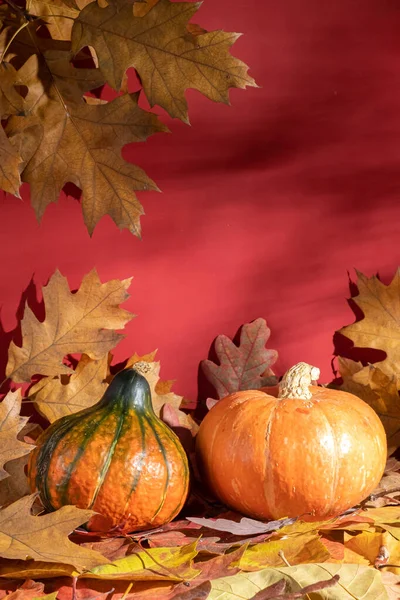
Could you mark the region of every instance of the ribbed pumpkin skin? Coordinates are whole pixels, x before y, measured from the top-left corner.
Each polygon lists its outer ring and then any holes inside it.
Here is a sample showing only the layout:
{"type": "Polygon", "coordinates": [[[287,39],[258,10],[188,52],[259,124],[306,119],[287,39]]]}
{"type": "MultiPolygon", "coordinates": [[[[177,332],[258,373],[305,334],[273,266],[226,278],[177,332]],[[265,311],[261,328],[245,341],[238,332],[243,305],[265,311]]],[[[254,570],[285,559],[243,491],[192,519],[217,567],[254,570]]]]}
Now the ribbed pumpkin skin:
{"type": "MultiPolygon", "coordinates": [[[[301,516],[303,520],[316,520],[334,517],[366,498],[378,484],[384,471],[387,451],[386,435],[378,416],[366,403],[351,394],[310,385],[312,400],[278,399],[261,391],[244,391],[235,393],[219,401],[206,416],[201,425],[196,442],[196,455],[200,470],[211,490],[227,505],[250,517],[264,519],[301,516]]],[[[269,393],[277,393],[276,387],[269,393]]]]}
{"type": "Polygon", "coordinates": [[[99,403],[78,413],[61,418],[50,426],[39,438],[37,447],[31,456],[28,468],[28,474],[32,489],[37,489],[47,510],[57,509],[64,505],[72,504],[82,508],[90,508],[106,517],[106,521],[95,517],[88,525],[89,529],[97,529],[103,525],[122,526],[125,531],[135,531],[153,528],[171,521],[180,511],[187,497],[189,481],[189,474],[187,457],[176,435],[155,414],[152,408],[150,390],[146,379],[133,369],[126,369],[116,375],[99,403]]]}

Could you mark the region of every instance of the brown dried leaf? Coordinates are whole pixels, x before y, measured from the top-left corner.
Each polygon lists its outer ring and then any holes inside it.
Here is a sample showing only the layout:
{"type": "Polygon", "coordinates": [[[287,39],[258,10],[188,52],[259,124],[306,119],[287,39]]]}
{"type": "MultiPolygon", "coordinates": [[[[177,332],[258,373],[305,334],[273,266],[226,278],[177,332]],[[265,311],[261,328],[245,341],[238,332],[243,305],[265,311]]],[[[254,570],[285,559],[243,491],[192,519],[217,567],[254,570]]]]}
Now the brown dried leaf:
{"type": "MultiPolygon", "coordinates": [[[[19,188],[21,184],[20,173],[20,166],[22,161],[16,148],[10,142],[0,123],[0,189],[19,197],[19,188]]],[[[23,112],[24,108],[24,101],[21,95],[15,90],[15,85],[18,73],[11,64],[3,61],[0,65],[0,119],[5,119],[11,115],[23,112]]]]}
{"type": "Polygon", "coordinates": [[[34,400],[40,413],[46,417],[50,423],[66,415],[72,414],[97,403],[103,395],[107,387],[106,380],[108,369],[108,355],[99,360],[93,360],[83,353],[74,372],[70,377],[63,375],[52,378],[43,378],[30,389],[30,398],[34,400]]]}
{"type": "Polygon", "coordinates": [[[66,279],[57,270],[43,289],[43,297],[46,314],[45,320],[40,322],[27,304],[21,324],[22,334],[22,348],[11,342],[6,373],[13,381],[28,382],[35,373],[51,376],[71,373],[71,369],[61,362],[66,354],[85,353],[93,359],[100,360],[113,348],[123,336],[114,330],[123,328],[133,315],[118,306],[129,297],[126,291],[132,279],[110,281],[102,284],[95,269],[83,278],[81,286],[76,293],[71,293],[66,279]]]}
{"type": "Polygon", "coordinates": [[[69,541],[68,536],[76,527],[88,521],[94,513],[90,510],[84,510],[71,506],[66,506],[52,513],[41,516],[32,516],[31,511],[32,504],[36,496],[32,494],[21,499],[0,511],[0,556],[9,559],[31,559],[72,565],[80,570],[91,569],[108,562],[101,554],[79,546],[69,541]]]}
{"type": "Polygon", "coordinates": [[[140,236],[140,217],[144,211],[133,190],[158,190],[156,186],[139,167],[125,162],[121,156],[121,149],[126,143],[145,140],[152,134],[168,130],[155,116],[138,107],[138,94],[125,94],[110,102],[84,101],[82,94],[86,91],[97,87],[104,81],[98,69],[77,69],[72,66],[70,52],[49,50],[43,53],[39,59],[33,55],[19,72],[19,82],[30,89],[26,101],[28,108],[26,117],[11,117],[6,129],[9,139],[22,134],[25,143],[32,145],[36,141],[36,146],[22,174],[22,180],[31,184],[31,201],[39,220],[50,202],[57,202],[61,188],[70,181],[82,189],[82,209],[86,226],[91,235],[99,220],[108,213],[119,228],[127,228],[136,235],[140,236]],[[39,124],[42,128],[42,139],[31,141],[32,136],[38,135],[32,128],[39,124]]]}
{"type": "MultiPolygon", "coordinates": [[[[133,367],[139,370],[142,375],[146,378],[150,386],[154,411],[159,417],[163,407],[167,404],[174,409],[174,415],[179,419],[179,425],[191,430],[195,434],[198,427],[196,423],[185,413],[179,410],[184,397],[178,395],[171,391],[174,381],[161,381],[159,377],[160,369],[160,361],[154,361],[156,350],[152,353],[141,357],[135,353],[127,362],[126,367],[133,367]]],[[[172,424],[177,426],[177,423],[172,424]]]]}
{"type": "Polygon", "coordinates": [[[260,318],[242,326],[240,333],[240,342],[238,346],[225,335],[219,335],[215,341],[215,351],[220,362],[219,366],[210,360],[202,360],[201,365],[204,374],[216,390],[219,399],[239,390],[258,389],[271,383],[272,372],[271,368],[277,359],[277,351],[266,349],[265,346],[270,336],[270,331],[264,319],[260,318]]]}
{"type": "Polygon", "coordinates": [[[29,455],[26,455],[7,463],[7,472],[10,476],[0,481],[0,507],[8,505],[31,493],[31,491],[25,471],[29,459],[29,455]]]}
{"type": "Polygon", "coordinates": [[[357,283],[359,294],[352,299],[364,313],[363,319],[341,329],[340,333],[352,340],[356,347],[379,349],[387,353],[386,360],[374,364],[391,379],[395,376],[397,388],[399,389],[400,365],[400,271],[399,268],[390,284],[386,286],[375,276],[369,278],[357,271],[358,278],[357,283]]]}
{"type": "Polygon", "coordinates": [[[0,404],[0,481],[10,475],[4,468],[4,465],[10,461],[21,457],[31,452],[32,446],[18,439],[18,435],[28,420],[28,417],[20,417],[21,403],[21,390],[19,389],[14,392],[11,391],[5,396],[0,404]]]}
{"type": "Polygon", "coordinates": [[[381,419],[387,435],[388,449],[389,454],[395,451],[400,445],[400,398],[397,389],[396,379],[393,375],[390,377],[384,372],[381,369],[383,362],[378,365],[369,365],[365,367],[359,362],[358,363],[349,359],[339,357],[338,361],[340,373],[343,380],[342,389],[358,396],[373,408],[381,419]]]}
{"type": "Polygon", "coordinates": [[[158,104],[172,116],[188,122],[185,90],[189,88],[196,89],[212,100],[229,104],[228,90],[232,87],[244,88],[257,85],[247,73],[247,66],[230,54],[229,50],[240,34],[218,31],[192,36],[187,31],[188,22],[198,9],[200,4],[192,2],[171,2],[167,0],[159,0],[145,16],[136,17],[130,5],[116,0],[103,9],[92,3],[83,10],[75,22],[72,33],[72,50],[77,53],[82,47],[92,46],[97,54],[100,68],[109,84],[119,91],[125,71],[132,66],[136,69],[142,82],[143,88],[151,106],[158,104]]]}
{"type": "Polygon", "coordinates": [[[74,20],[79,14],[79,10],[83,8],[93,0],[78,0],[78,4],[73,0],[27,0],[27,9],[30,14],[43,18],[51,37],[56,40],[70,40],[74,20]]]}

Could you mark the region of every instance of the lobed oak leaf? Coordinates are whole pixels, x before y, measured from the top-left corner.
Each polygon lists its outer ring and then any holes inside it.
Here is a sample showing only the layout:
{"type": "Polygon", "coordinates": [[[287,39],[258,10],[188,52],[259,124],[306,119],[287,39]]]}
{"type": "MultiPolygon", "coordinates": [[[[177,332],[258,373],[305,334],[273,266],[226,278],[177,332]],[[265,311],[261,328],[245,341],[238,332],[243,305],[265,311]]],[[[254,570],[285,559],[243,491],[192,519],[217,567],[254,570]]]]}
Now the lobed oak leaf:
{"type": "Polygon", "coordinates": [[[201,360],[201,367],[204,374],[216,390],[219,399],[239,390],[258,389],[271,383],[272,372],[271,368],[277,359],[277,351],[264,348],[271,334],[265,319],[259,318],[241,327],[239,347],[225,335],[219,335],[215,341],[215,351],[220,362],[219,366],[210,360],[201,360]]]}
{"type": "Polygon", "coordinates": [[[178,395],[171,391],[174,381],[163,381],[159,379],[160,367],[160,361],[154,361],[156,350],[152,353],[141,357],[135,353],[127,362],[126,367],[135,367],[147,379],[151,391],[153,408],[158,416],[162,415],[164,419],[164,408],[168,404],[165,416],[166,422],[171,426],[180,426],[189,429],[194,436],[197,433],[198,427],[194,420],[188,415],[179,409],[184,399],[183,397],[178,395]]]}
{"type": "Polygon", "coordinates": [[[88,549],[79,547],[68,539],[68,535],[78,526],[88,521],[94,513],[90,510],[84,510],[71,506],[66,506],[54,512],[41,516],[32,516],[31,509],[36,494],[21,499],[0,511],[0,556],[9,559],[31,559],[71,565],[80,570],[88,570],[108,561],[100,554],[88,549]]]}
{"type": "Polygon", "coordinates": [[[79,11],[93,0],[78,0],[78,4],[73,0],[28,0],[26,9],[30,15],[35,15],[42,18],[45,22],[48,30],[52,38],[58,40],[70,40],[73,23],[79,14],[79,11]]]}
{"type": "Polygon", "coordinates": [[[19,389],[14,392],[10,390],[0,403],[0,480],[8,477],[9,473],[4,469],[4,465],[10,461],[21,457],[31,452],[32,446],[18,439],[18,435],[21,431],[29,418],[20,416],[21,404],[21,390],[19,389]]]}
{"type": "Polygon", "coordinates": [[[390,284],[385,286],[375,275],[369,278],[357,271],[357,285],[359,292],[353,299],[364,315],[363,319],[340,329],[339,332],[351,340],[356,347],[377,349],[385,352],[387,356],[385,360],[374,364],[390,378],[395,377],[397,386],[399,389],[400,372],[400,269],[398,269],[390,284]]]}
{"type": "Polygon", "coordinates": [[[230,54],[229,50],[240,34],[217,31],[191,36],[187,30],[187,23],[201,5],[193,2],[172,2],[168,0],[159,0],[147,13],[139,17],[135,16],[131,5],[122,2],[114,1],[104,8],[92,3],[82,10],[74,24],[72,32],[72,48],[75,53],[85,46],[92,46],[97,54],[100,68],[109,84],[116,90],[120,89],[124,73],[131,65],[137,70],[142,83],[144,92],[151,106],[158,104],[172,116],[188,122],[185,92],[188,88],[196,89],[210,99],[219,102],[229,103],[228,90],[232,87],[244,88],[257,85],[247,73],[247,66],[230,54]]]}
{"type": "Polygon", "coordinates": [[[71,376],[61,375],[51,378],[43,378],[31,388],[29,397],[34,400],[39,411],[51,423],[62,417],[92,406],[100,400],[107,387],[106,381],[108,370],[108,355],[98,360],[93,360],[88,356],[83,354],[71,376]]]}
{"type": "Polygon", "coordinates": [[[120,280],[112,280],[102,284],[95,269],[83,278],[81,285],[76,293],[71,292],[66,278],[57,270],[43,289],[43,297],[46,315],[45,320],[40,322],[27,304],[21,324],[22,336],[22,347],[17,346],[14,342],[10,343],[6,375],[14,381],[29,382],[34,373],[51,376],[71,373],[71,369],[62,363],[66,354],[85,353],[92,359],[100,360],[114,347],[123,336],[115,331],[124,327],[127,322],[134,317],[131,313],[118,306],[130,296],[126,293],[132,279],[120,280]]]}
{"type": "Polygon", "coordinates": [[[372,364],[365,367],[360,363],[341,357],[338,360],[340,373],[343,380],[342,389],[358,396],[373,408],[380,418],[385,429],[387,437],[388,449],[389,454],[393,453],[400,445],[400,399],[397,387],[396,377],[387,375],[382,369],[382,363],[372,364]]]}
{"type": "Polygon", "coordinates": [[[126,143],[146,140],[151,134],[168,130],[154,114],[149,113],[138,107],[138,93],[121,95],[110,102],[85,101],[82,96],[84,92],[99,86],[104,81],[99,70],[75,68],[70,62],[71,54],[66,51],[47,50],[41,54],[40,61],[37,55],[32,56],[19,71],[19,83],[28,87],[26,117],[10,117],[6,130],[11,142],[15,136],[22,136],[23,141],[34,148],[22,173],[22,180],[31,184],[31,201],[39,221],[49,203],[57,201],[60,191],[68,181],[83,189],[81,203],[85,223],[91,235],[99,220],[108,213],[119,228],[127,228],[136,235],[140,236],[140,217],[144,212],[134,192],[140,190],[158,190],[157,186],[139,167],[126,162],[121,158],[121,149],[126,143]],[[38,138],[35,128],[39,123],[43,134],[38,138]]]}
{"type": "MultiPolygon", "coordinates": [[[[20,172],[21,158],[16,148],[12,145],[5,132],[0,124],[0,189],[19,197],[19,188],[21,184],[20,172]]],[[[5,119],[11,115],[17,114],[23,112],[24,108],[24,100],[21,95],[17,92],[15,86],[18,75],[18,73],[11,64],[3,61],[0,65],[0,119],[5,119]]]]}

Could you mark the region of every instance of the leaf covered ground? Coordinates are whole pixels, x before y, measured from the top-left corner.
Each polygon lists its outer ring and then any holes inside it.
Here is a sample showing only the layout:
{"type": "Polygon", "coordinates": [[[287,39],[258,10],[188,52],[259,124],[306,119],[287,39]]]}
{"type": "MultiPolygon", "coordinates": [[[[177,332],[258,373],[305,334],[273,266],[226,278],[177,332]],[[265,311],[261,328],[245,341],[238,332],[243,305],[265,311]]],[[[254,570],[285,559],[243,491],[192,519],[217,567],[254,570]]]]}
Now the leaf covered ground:
{"type": "Polygon", "coordinates": [[[242,389],[257,389],[277,382],[281,374],[276,372],[277,352],[267,347],[271,331],[262,317],[242,326],[235,341],[221,335],[216,338],[209,358],[202,363],[202,369],[216,393],[194,409],[186,408],[194,404],[173,390],[178,384],[160,379],[160,366],[154,351],[140,357],[137,353],[115,366],[111,351],[122,337],[121,330],[133,316],[121,306],[128,297],[129,280],[101,282],[94,270],[84,277],[78,290],[71,292],[67,280],[57,271],[43,289],[44,319],[38,318],[27,304],[20,326],[20,337],[10,344],[0,411],[0,595],[22,600],[48,597],[52,600],[121,599],[209,600],[276,599],[374,600],[400,598],[400,485],[399,436],[400,426],[398,356],[400,330],[396,316],[400,311],[400,271],[389,285],[358,273],[358,294],[353,299],[364,316],[339,332],[355,343],[348,356],[337,357],[341,375],[328,385],[360,395],[379,415],[387,432],[390,455],[379,487],[359,505],[332,520],[310,523],[294,518],[260,522],[229,510],[207,492],[198,476],[194,459],[194,442],[201,416],[225,394],[242,389]],[[29,489],[25,473],[28,456],[41,430],[57,419],[90,406],[101,397],[115,373],[126,366],[135,366],[149,381],[156,412],[180,435],[192,465],[192,491],[186,506],[176,520],[158,529],[129,535],[115,529],[106,533],[88,532],[84,526],[93,512],[69,506],[45,515],[38,496],[29,489]],[[385,352],[387,359],[371,365],[357,359],[357,348],[376,348],[385,352]],[[34,407],[29,420],[24,414],[24,406],[34,407]]]}

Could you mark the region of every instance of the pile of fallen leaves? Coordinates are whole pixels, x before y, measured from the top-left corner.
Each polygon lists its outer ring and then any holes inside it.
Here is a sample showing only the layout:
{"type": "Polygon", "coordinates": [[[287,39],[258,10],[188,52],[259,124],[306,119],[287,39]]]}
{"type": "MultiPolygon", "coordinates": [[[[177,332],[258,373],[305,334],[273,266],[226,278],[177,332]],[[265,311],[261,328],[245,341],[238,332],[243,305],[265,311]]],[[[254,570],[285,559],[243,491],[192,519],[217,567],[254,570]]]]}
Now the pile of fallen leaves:
{"type": "Polygon", "coordinates": [[[16,340],[10,343],[3,390],[9,387],[0,404],[0,597],[7,595],[12,600],[29,600],[42,597],[54,600],[118,599],[211,600],[275,599],[378,600],[400,598],[400,463],[397,456],[400,435],[399,366],[400,327],[397,317],[400,311],[400,271],[387,287],[377,279],[358,274],[358,294],[353,299],[364,315],[339,333],[353,342],[350,355],[366,347],[387,354],[385,359],[372,364],[339,356],[340,376],[331,384],[359,395],[377,411],[386,429],[391,454],[380,487],[359,505],[335,519],[310,524],[293,517],[262,523],[228,510],[205,491],[197,474],[193,457],[194,441],[200,418],[217,401],[231,392],[274,384],[278,379],[273,370],[278,353],[266,347],[271,332],[262,318],[243,325],[234,341],[222,335],[216,338],[209,360],[202,361],[202,372],[214,389],[214,397],[189,410],[193,403],[172,391],[173,382],[159,379],[160,365],[153,352],[143,356],[133,355],[121,364],[113,364],[112,350],[122,337],[119,332],[134,315],[119,306],[127,299],[130,280],[101,282],[94,270],[85,276],[78,290],[72,292],[65,278],[57,271],[43,289],[44,320],[40,320],[27,304],[16,340]],[[25,471],[28,456],[42,428],[59,418],[95,404],[102,395],[116,371],[139,362],[150,384],[155,411],[180,435],[192,464],[192,494],[178,519],[155,530],[128,535],[115,530],[104,534],[86,531],[84,525],[93,513],[70,505],[45,515],[38,498],[28,489],[25,471]],[[23,415],[29,406],[31,419],[23,415]]]}
{"type": "Polygon", "coordinates": [[[4,0],[0,5],[0,117],[4,126],[0,126],[0,188],[19,197],[19,189],[22,182],[30,183],[31,201],[39,220],[50,202],[56,202],[64,185],[70,181],[82,190],[81,204],[85,223],[90,235],[103,215],[109,215],[120,228],[125,228],[140,236],[140,219],[143,209],[134,192],[142,190],[158,190],[157,186],[140,167],[126,162],[121,156],[122,147],[128,143],[145,141],[151,135],[169,130],[154,114],[138,106],[139,96],[143,94],[150,105],[162,107],[170,116],[189,123],[185,90],[192,87],[213,101],[229,103],[228,88],[254,86],[254,80],[248,76],[246,65],[231,55],[229,50],[239,35],[218,30],[209,32],[190,22],[199,7],[199,3],[162,0],[4,0]],[[127,70],[132,67],[136,74],[136,92],[129,93],[127,70]],[[115,92],[109,102],[99,93],[105,84],[115,92]]]}

